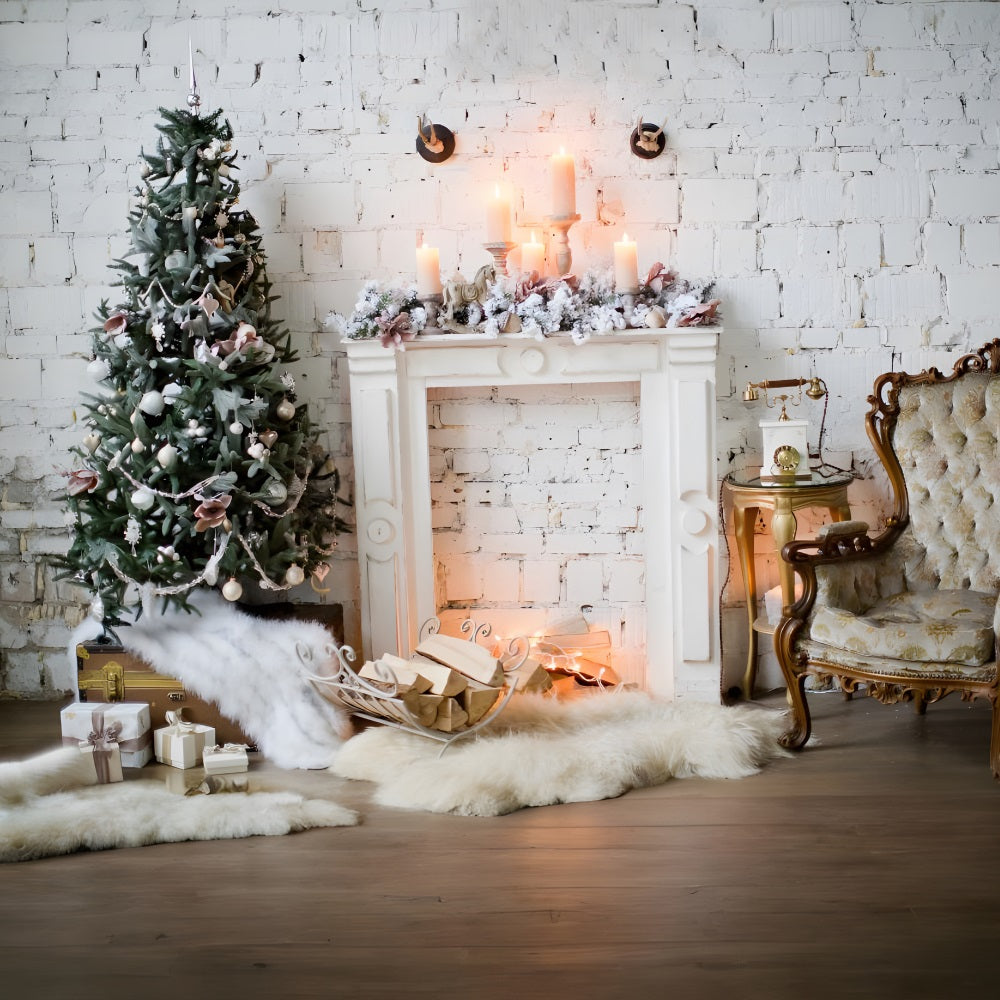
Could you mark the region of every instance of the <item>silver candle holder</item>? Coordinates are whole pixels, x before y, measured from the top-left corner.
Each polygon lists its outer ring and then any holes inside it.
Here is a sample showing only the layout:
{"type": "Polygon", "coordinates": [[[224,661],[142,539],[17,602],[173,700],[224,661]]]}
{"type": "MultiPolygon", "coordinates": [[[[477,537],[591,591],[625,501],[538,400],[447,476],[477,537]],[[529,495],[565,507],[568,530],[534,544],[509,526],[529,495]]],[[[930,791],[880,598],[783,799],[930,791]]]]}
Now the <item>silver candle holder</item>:
{"type": "Polygon", "coordinates": [[[443,304],[443,293],[432,293],[417,296],[426,313],[426,320],[425,329],[436,329],[438,324],[438,320],[443,304]]]}
{"type": "Polygon", "coordinates": [[[554,257],[558,277],[571,273],[572,265],[572,254],[568,237],[569,229],[582,217],[578,214],[567,216],[552,216],[545,218],[551,232],[552,243],[550,252],[554,257]]]}

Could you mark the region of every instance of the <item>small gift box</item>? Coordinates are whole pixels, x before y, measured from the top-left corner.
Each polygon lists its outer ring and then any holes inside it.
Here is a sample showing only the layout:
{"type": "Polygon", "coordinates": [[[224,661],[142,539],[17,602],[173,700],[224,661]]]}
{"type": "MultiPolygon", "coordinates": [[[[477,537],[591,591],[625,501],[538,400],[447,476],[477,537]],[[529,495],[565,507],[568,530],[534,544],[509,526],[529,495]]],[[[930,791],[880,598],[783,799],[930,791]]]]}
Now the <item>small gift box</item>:
{"type": "Polygon", "coordinates": [[[228,743],[221,746],[217,745],[205,748],[203,756],[206,775],[234,774],[248,771],[248,764],[247,745],[228,743]]]}
{"type": "Polygon", "coordinates": [[[89,744],[91,733],[98,731],[95,722],[99,712],[103,721],[101,728],[118,727],[116,741],[121,757],[121,766],[126,767],[142,767],[153,757],[152,738],[148,703],[115,702],[111,703],[78,702],[67,706],[60,713],[61,730],[63,743],[69,745],[89,744]]]}
{"type": "Polygon", "coordinates": [[[182,718],[183,708],[165,713],[168,726],[154,731],[154,751],[157,761],[182,769],[192,768],[201,763],[202,754],[206,745],[215,745],[215,731],[213,727],[190,722],[182,718]]]}
{"type": "Polygon", "coordinates": [[[121,722],[115,722],[109,725],[105,723],[104,712],[97,711],[92,714],[92,729],[86,741],[79,741],[80,752],[91,755],[98,783],[102,784],[123,781],[122,756],[117,739],[122,727],[121,722]]]}

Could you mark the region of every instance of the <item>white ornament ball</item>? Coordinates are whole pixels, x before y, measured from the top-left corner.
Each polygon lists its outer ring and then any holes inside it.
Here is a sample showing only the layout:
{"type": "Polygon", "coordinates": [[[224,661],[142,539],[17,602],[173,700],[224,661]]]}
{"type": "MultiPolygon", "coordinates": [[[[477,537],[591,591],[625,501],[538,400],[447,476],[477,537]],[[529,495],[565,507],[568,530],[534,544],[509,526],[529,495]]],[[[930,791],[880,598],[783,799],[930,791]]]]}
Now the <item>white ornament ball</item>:
{"type": "Polygon", "coordinates": [[[118,496],[118,489],[113,489],[107,492],[107,499],[109,503],[113,503],[117,500],[118,496]]]}
{"type": "Polygon", "coordinates": [[[222,588],[222,593],[225,599],[232,602],[239,600],[243,593],[243,589],[239,582],[234,578],[230,578],[222,588]]]}
{"type": "Polygon", "coordinates": [[[110,367],[107,361],[101,358],[96,358],[89,363],[87,367],[87,372],[90,377],[96,381],[101,381],[107,378],[110,373],[110,367]]]}
{"type": "Polygon", "coordinates": [[[255,460],[261,461],[267,453],[267,450],[260,441],[254,441],[247,449],[248,455],[255,460]]]}
{"type": "Polygon", "coordinates": [[[94,454],[102,441],[101,435],[95,432],[91,432],[84,437],[83,442],[85,448],[92,454],[94,454]]]}
{"type": "Polygon", "coordinates": [[[155,504],[155,497],[153,493],[144,487],[140,487],[131,494],[131,502],[134,507],[142,512],[148,510],[155,504]]]}
{"type": "Polygon", "coordinates": [[[241,434],[243,430],[242,424],[238,421],[234,421],[229,427],[230,433],[237,435],[241,434]]]}
{"type": "Polygon", "coordinates": [[[169,471],[175,464],[178,452],[174,446],[168,443],[159,449],[156,454],[156,459],[159,465],[164,469],[169,471]]]}
{"type": "Polygon", "coordinates": [[[139,404],[139,409],[144,413],[153,416],[157,416],[162,413],[165,405],[163,395],[158,391],[154,390],[145,393],[141,398],[139,404]]]}
{"type": "Polygon", "coordinates": [[[287,489],[283,483],[272,479],[265,487],[263,491],[265,501],[270,504],[275,506],[285,502],[288,495],[287,489]]]}
{"type": "Polygon", "coordinates": [[[294,563],[288,567],[285,576],[285,580],[288,585],[292,586],[296,586],[304,582],[305,576],[303,569],[294,563]]]}
{"type": "Polygon", "coordinates": [[[666,312],[659,306],[653,306],[648,311],[645,318],[645,324],[647,328],[663,328],[666,326],[667,318],[666,312]]]}
{"type": "Polygon", "coordinates": [[[288,399],[283,399],[277,406],[275,412],[278,418],[285,421],[291,420],[295,414],[295,407],[288,399]]]}
{"type": "Polygon", "coordinates": [[[145,445],[139,438],[135,438],[131,443],[131,449],[133,453],[138,454],[142,453],[145,449],[145,445]]]}
{"type": "Polygon", "coordinates": [[[183,387],[176,383],[168,383],[163,389],[161,394],[165,405],[173,405],[177,398],[183,391],[183,387]]]}

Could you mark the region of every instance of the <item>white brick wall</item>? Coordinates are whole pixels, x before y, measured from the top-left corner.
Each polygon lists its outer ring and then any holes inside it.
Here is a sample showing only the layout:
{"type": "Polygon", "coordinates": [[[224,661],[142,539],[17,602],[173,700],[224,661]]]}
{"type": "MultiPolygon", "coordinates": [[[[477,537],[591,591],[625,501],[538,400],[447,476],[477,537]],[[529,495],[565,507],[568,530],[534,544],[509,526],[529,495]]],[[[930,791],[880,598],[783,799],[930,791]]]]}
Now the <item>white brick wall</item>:
{"type": "MultiPolygon", "coordinates": [[[[720,472],[756,459],[758,415],[740,404],[742,382],[819,371],[831,385],[827,448],[845,463],[869,456],[860,421],[872,378],[884,369],[938,365],[1000,333],[1000,103],[994,75],[1000,52],[1000,3],[753,0],[634,1],[390,0],[380,4],[203,0],[196,12],[161,1],[0,2],[0,510],[23,518],[0,521],[2,561],[0,691],[38,694],[70,687],[58,648],[80,609],[36,555],[64,544],[56,494],[64,449],[80,435],[73,423],[93,308],[112,291],[108,263],[123,250],[129,186],[136,179],[138,151],[155,139],[156,107],[184,104],[188,35],[192,36],[205,107],[223,106],[236,131],[246,203],[259,216],[284,315],[310,374],[304,391],[350,481],[350,418],[346,381],[335,339],[319,325],[327,310],[351,308],[362,279],[407,273],[420,236],[440,245],[445,272],[482,263],[483,203],[493,181],[502,176],[517,193],[515,239],[541,228],[549,198],[545,158],[562,143],[577,154],[579,224],[571,231],[577,266],[602,265],[623,226],[638,239],[643,264],[666,258],[684,275],[718,278],[726,325],[718,371],[720,472]],[[437,168],[415,156],[413,124],[421,112],[455,129],[459,153],[437,168]],[[656,161],[641,161],[627,153],[628,134],[637,115],[667,123],[667,152],[656,161]]],[[[472,503],[499,503],[487,474],[505,485],[522,530],[556,531],[533,483],[550,482],[570,549],[602,549],[610,534],[585,522],[591,511],[616,534],[632,531],[628,502],[594,504],[593,488],[572,481],[593,471],[634,479],[636,457],[626,436],[607,450],[588,439],[573,461],[563,451],[577,430],[619,426],[613,411],[573,409],[540,420],[523,418],[476,417],[482,396],[447,401],[463,418],[435,432],[436,471],[444,477],[458,474],[443,456],[453,450],[472,503]],[[474,428],[475,448],[448,436],[456,426],[474,428]]],[[[503,518],[481,535],[486,559],[470,562],[460,589],[472,592],[496,553],[520,550],[491,585],[530,605],[560,602],[597,572],[516,533],[503,518]]],[[[638,563],[599,559],[604,600],[629,603],[640,587],[638,563]]],[[[345,538],[332,579],[355,629],[353,543],[345,538]]],[[[878,491],[868,479],[852,487],[857,505],[877,518],[878,491]]],[[[739,629],[726,626],[726,669],[740,671],[739,629]]]]}

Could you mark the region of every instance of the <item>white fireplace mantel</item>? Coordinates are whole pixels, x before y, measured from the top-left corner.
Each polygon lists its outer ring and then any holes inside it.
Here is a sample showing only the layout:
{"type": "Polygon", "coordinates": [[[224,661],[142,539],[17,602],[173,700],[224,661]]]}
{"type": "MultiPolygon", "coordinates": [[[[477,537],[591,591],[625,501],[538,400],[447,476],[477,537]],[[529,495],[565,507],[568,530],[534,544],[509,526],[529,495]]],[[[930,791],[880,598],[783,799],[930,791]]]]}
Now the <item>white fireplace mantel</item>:
{"type": "Polygon", "coordinates": [[[643,533],[645,568],[647,689],[668,697],[718,698],[720,687],[718,608],[718,529],[715,433],[715,369],[719,327],[627,331],[593,338],[579,345],[563,335],[539,340],[525,336],[442,335],[419,337],[398,350],[384,349],[377,340],[346,342],[350,381],[355,471],[356,512],[361,586],[361,626],[363,653],[368,659],[389,651],[405,656],[413,650],[421,623],[435,614],[427,397],[427,388],[630,382],[640,383],[643,533]]]}

